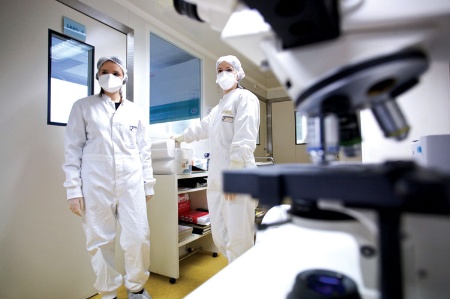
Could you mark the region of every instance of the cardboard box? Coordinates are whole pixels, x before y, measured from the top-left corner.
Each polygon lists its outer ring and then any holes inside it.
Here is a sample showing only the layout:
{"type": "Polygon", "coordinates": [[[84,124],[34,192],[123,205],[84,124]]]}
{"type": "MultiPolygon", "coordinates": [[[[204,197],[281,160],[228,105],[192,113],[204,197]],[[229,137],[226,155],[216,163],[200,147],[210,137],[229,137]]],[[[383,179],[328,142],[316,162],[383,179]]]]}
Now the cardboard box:
{"type": "Polygon", "coordinates": [[[209,212],[199,211],[187,211],[189,212],[179,213],[179,220],[184,221],[190,223],[205,225],[210,224],[209,212]]]}
{"type": "Polygon", "coordinates": [[[178,213],[179,215],[183,213],[188,212],[191,210],[190,205],[189,193],[183,193],[178,195],[178,213]]]}

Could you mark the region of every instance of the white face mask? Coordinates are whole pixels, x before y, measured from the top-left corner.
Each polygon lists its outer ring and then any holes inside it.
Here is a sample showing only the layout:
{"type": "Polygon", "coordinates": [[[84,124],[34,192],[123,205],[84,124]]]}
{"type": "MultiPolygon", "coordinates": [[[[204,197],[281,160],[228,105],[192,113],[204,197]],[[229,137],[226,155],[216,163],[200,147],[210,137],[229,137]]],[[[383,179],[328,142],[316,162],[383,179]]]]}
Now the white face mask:
{"type": "Polygon", "coordinates": [[[217,75],[217,79],[216,81],[223,90],[228,90],[232,88],[235,83],[237,83],[236,79],[236,75],[232,72],[223,71],[217,75]]]}
{"type": "Polygon", "coordinates": [[[104,74],[99,77],[99,85],[106,91],[112,93],[119,91],[123,84],[123,79],[119,77],[115,76],[111,74],[104,74]]]}

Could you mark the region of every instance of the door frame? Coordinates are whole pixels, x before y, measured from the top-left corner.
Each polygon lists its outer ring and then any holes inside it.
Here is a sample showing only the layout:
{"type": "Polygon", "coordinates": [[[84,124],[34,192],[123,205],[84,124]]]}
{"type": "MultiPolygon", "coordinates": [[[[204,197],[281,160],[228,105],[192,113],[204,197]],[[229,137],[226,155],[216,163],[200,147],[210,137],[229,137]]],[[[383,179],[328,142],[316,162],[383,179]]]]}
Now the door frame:
{"type": "Polygon", "coordinates": [[[128,83],[131,88],[126,88],[126,98],[131,101],[134,101],[134,90],[133,86],[134,80],[134,30],[126,25],[121,23],[114,19],[95,9],[78,0],[55,0],[85,15],[118,31],[126,35],[127,44],[126,53],[126,65],[128,77],[127,85],[128,83]]]}

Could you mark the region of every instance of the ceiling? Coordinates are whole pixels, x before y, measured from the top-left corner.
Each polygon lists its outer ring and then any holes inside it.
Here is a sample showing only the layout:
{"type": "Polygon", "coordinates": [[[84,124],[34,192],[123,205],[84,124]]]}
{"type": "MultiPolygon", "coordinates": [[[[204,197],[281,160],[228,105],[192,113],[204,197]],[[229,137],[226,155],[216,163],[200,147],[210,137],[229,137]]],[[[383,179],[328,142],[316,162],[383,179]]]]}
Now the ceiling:
{"type": "MultiPolygon", "coordinates": [[[[242,64],[248,78],[268,89],[273,88],[279,88],[280,84],[271,71],[263,71],[257,66],[243,55],[222,41],[220,37],[220,32],[213,30],[209,24],[196,21],[184,15],[178,14],[173,5],[173,0],[115,0],[120,4],[137,14],[147,16],[156,20],[163,28],[158,29],[177,36],[183,36],[184,40],[190,44],[194,41],[195,46],[212,59],[215,59],[221,56],[230,54],[235,55],[239,58],[242,64]]],[[[175,54],[167,51],[167,49],[160,49],[160,56],[166,57],[167,61],[158,60],[158,64],[170,63],[170,60],[183,59],[183,57],[174,57],[175,54]]]]}

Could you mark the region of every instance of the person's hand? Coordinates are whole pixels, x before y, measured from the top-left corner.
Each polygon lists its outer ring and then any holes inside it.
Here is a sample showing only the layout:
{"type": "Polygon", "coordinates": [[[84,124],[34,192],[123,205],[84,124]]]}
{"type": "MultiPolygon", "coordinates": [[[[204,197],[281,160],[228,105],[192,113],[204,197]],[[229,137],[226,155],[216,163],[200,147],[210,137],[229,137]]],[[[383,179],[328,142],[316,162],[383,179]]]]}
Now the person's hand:
{"type": "Polygon", "coordinates": [[[237,195],[234,193],[224,193],[225,200],[230,201],[235,199],[237,195]]]}
{"type": "MultiPolygon", "coordinates": [[[[233,160],[230,162],[229,169],[240,169],[244,168],[245,164],[244,162],[236,161],[233,160]]],[[[237,195],[234,193],[224,193],[225,200],[230,200],[230,201],[235,199],[237,195]]]]}
{"type": "Polygon", "coordinates": [[[174,140],[175,140],[176,146],[177,147],[179,147],[180,143],[183,142],[184,142],[184,135],[182,134],[178,135],[176,135],[169,137],[174,140]]]}
{"type": "Polygon", "coordinates": [[[84,210],[84,198],[82,197],[78,198],[73,198],[68,200],[69,209],[75,214],[81,217],[84,210]]]}
{"type": "Polygon", "coordinates": [[[146,195],[146,202],[148,202],[153,196],[154,195],[146,195]]]}

